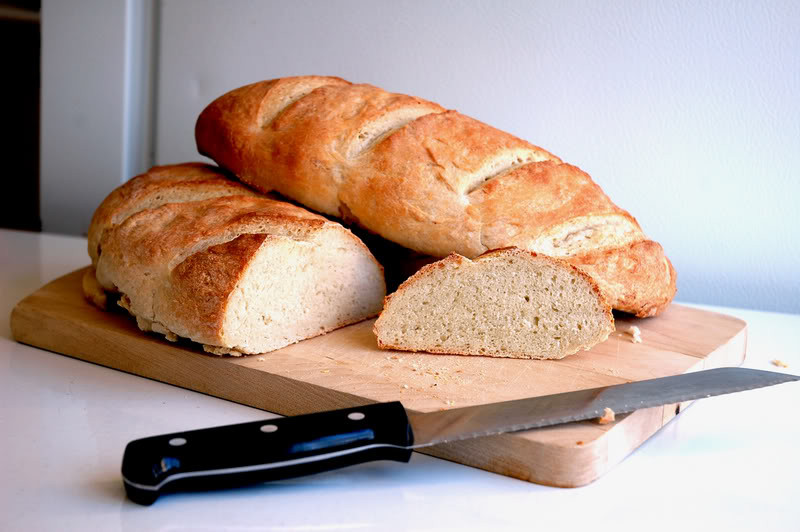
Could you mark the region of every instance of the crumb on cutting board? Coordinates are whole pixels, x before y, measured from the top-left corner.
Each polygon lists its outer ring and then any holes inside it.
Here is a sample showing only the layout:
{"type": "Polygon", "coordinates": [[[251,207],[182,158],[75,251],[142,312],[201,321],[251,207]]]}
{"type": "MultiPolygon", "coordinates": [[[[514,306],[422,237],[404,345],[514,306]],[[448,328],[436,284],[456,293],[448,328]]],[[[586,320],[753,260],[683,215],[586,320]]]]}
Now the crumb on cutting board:
{"type": "Polygon", "coordinates": [[[613,410],[607,407],[605,407],[602,416],[596,419],[597,423],[603,425],[608,424],[615,421],[615,414],[613,410]]]}
{"type": "Polygon", "coordinates": [[[623,332],[631,337],[631,342],[636,343],[642,343],[641,334],[641,330],[636,326],[630,326],[623,332]]]}

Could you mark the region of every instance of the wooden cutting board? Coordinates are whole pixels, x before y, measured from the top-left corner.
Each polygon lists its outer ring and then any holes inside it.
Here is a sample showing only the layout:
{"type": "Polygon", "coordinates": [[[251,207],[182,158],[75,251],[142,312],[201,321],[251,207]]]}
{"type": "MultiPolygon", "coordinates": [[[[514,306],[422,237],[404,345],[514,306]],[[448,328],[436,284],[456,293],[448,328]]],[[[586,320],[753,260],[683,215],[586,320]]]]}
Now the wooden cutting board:
{"type": "MultiPolygon", "coordinates": [[[[541,361],[406,353],[378,350],[372,331],[373,319],[263,355],[238,358],[209,356],[191,342],[172,344],[155,335],[142,333],[128,314],[102,312],[83,300],[81,289],[82,269],[53,281],[20,302],[12,312],[11,325],[16,341],[284,415],[290,415],[399,399],[409,410],[426,411],[494,402],[653,378],[716,367],[739,365],[744,360],[746,348],[746,323],[736,318],[674,304],[659,317],[647,319],[617,318],[617,331],[607,341],[586,352],[557,361],[541,361]],[[622,332],[633,323],[641,329],[642,343],[633,343],[630,336],[622,332]]],[[[431,447],[420,452],[537,483],[566,487],[585,485],[605,473],[677,414],[683,404],[640,410],[606,425],[588,421],[431,447]]]]}

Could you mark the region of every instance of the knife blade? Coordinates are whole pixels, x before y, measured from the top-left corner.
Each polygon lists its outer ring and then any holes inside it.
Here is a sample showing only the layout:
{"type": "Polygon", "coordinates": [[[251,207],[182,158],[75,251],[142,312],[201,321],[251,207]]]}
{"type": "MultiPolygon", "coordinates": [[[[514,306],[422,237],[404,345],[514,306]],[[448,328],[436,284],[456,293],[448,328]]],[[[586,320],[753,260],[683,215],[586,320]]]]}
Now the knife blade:
{"type": "Polygon", "coordinates": [[[530,398],[424,413],[406,411],[400,402],[379,403],[318,413],[159,435],[131,441],[125,448],[122,464],[122,478],[127,495],[132,501],[146,505],[152,504],[162,492],[216,489],[306,475],[375,460],[409,461],[413,449],[460,440],[598,418],[609,408],[616,414],[625,414],[639,409],[677,403],[800,380],[800,376],[760,370],[730,367],[530,398]],[[221,448],[235,451],[220,452],[221,448]]]}

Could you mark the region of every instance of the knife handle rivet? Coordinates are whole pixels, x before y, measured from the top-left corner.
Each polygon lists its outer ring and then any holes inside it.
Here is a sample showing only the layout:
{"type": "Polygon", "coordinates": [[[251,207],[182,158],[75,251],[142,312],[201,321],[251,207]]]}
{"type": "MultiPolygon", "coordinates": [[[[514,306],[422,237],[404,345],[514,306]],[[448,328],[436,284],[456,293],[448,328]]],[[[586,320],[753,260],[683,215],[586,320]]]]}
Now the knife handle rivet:
{"type": "Polygon", "coordinates": [[[260,430],[265,433],[270,433],[274,432],[278,430],[278,426],[273,424],[265,424],[260,427],[260,430]]]}
{"type": "Polygon", "coordinates": [[[360,412],[352,412],[347,415],[348,419],[355,421],[363,420],[365,418],[365,414],[364,414],[360,412]]]}
{"type": "Polygon", "coordinates": [[[172,446],[176,447],[184,445],[188,442],[185,438],[177,437],[176,437],[169,440],[169,445],[172,446]]]}

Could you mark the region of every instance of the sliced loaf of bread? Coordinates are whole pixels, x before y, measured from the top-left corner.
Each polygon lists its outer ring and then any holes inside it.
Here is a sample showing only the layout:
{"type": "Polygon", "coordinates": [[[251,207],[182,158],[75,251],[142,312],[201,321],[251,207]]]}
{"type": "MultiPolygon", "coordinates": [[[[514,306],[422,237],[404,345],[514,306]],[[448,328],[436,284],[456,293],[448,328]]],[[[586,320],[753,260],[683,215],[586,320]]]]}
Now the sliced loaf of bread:
{"type": "Polygon", "coordinates": [[[610,307],[593,279],[565,261],[515,248],[504,248],[486,253],[473,260],[454,254],[424,267],[401,285],[396,292],[386,298],[383,310],[374,327],[380,348],[439,353],[537,359],[559,359],[591,347],[605,340],[614,329],[614,319],[610,307]]]}
{"type": "MultiPolygon", "coordinates": [[[[191,201],[192,187],[183,187],[184,193],[170,201],[162,201],[167,194],[157,194],[146,201],[143,209],[131,204],[125,208],[132,213],[104,226],[97,246],[96,281],[103,290],[120,293],[119,304],[135,316],[140,329],[164,334],[170,341],[183,337],[201,343],[206,351],[217,354],[254,354],[267,352],[376,315],[386,294],[382,268],[362,242],[343,226],[289,203],[257,195],[230,195],[223,182],[214,183],[214,190],[224,193],[209,195],[199,186],[201,199],[191,201]]],[[[171,180],[163,186],[181,190],[180,180],[171,180]]],[[[181,167],[172,167],[172,172],[179,172],[181,167]]]]}

